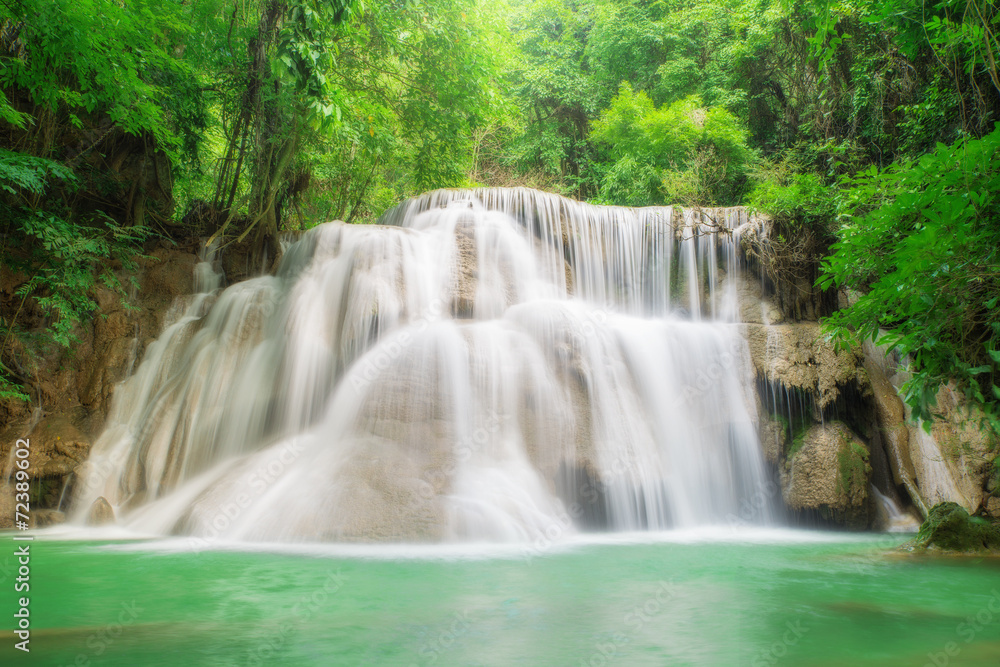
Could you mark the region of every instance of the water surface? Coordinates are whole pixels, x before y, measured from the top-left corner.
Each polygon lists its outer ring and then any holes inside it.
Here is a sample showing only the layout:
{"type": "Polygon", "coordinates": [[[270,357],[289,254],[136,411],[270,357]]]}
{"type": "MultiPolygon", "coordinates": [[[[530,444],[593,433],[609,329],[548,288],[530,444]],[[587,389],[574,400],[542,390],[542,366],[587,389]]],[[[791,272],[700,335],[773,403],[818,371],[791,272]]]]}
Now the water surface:
{"type": "MultiPolygon", "coordinates": [[[[0,651],[3,664],[59,665],[570,665],[998,665],[1000,660],[1000,568],[995,560],[920,557],[886,554],[905,537],[772,531],[730,535],[703,531],[517,547],[345,546],[208,548],[191,541],[67,541],[41,536],[32,545],[32,651],[28,661],[6,641],[0,651]]],[[[3,589],[12,590],[10,573],[3,589]]]]}

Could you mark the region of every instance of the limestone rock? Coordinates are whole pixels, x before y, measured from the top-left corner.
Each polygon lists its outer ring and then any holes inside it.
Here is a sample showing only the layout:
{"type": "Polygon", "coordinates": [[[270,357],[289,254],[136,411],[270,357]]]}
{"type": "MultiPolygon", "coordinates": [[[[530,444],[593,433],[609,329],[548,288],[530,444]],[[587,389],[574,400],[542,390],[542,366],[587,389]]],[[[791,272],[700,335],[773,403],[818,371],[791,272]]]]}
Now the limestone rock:
{"type": "Polygon", "coordinates": [[[870,386],[862,364],[863,357],[860,352],[844,351],[837,352],[831,343],[824,338],[819,324],[813,321],[773,326],[750,324],[744,325],[754,367],[759,376],[787,387],[801,389],[814,396],[818,407],[822,409],[834,403],[839,398],[842,388],[853,385],[865,392],[870,386]]]}
{"type": "Polygon", "coordinates": [[[786,464],[787,470],[782,469],[782,482],[783,496],[788,507],[794,510],[817,510],[824,516],[854,528],[865,528],[869,522],[869,481],[871,469],[868,463],[868,448],[844,424],[837,422],[812,426],[804,435],[801,447],[786,464]]]}
{"type": "Polygon", "coordinates": [[[457,224],[455,230],[456,255],[452,269],[452,294],[451,311],[454,316],[460,318],[469,318],[473,316],[478,285],[478,259],[476,241],[474,235],[474,227],[469,224],[457,224]]]}
{"type": "MultiPolygon", "coordinates": [[[[89,412],[80,408],[70,411],[43,416],[37,423],[19,422],[0,433],[0,460],[10,460],[12,447],[16,446],[18,439],[26,439],[28,443],[27,471],[32,484],[31,521],[42,521],[40,525],[61,522],[63,513],[38,515],[37,513],[57,509],[73,474],[89,455],[92,439],[83,429],[90,423],[89,412]]],[[[11,484],[0,486],[0,528],[10,527],[12,523],[15,487],[11,484]]]]}
{"type": "Polygon", "coordinates": [[[765,294],[761,281],[752,279],[744,275],[736,275],[736,286],[740,321],[744,323],[771,325],[780,324],[786,321],[783,313],[774,300],[765,294]]]}
{"type": "Polygon", "coordinates": [[[88,525],[97,526],[115,522],[115,516],[114,511],[109,502],[102,496],[95,500],[91,506],[86,519],[88,525]]]}
{"type": "Polygon", "coordinates": [[[866,341],[863,347],[864,355],[864,366],[871,384],[876,417],[894,484],[905,487],[922,516],[926,516],[928,508],[920,494],[916,482],[916,474],[910,452],[910,431],[906,421],[905,409],[896,389],[889,380],[894,363],[870,341],[866,341]]]}
{"type": "Polygon", "coordinates": [[[932,424],[931,433],[950,472],[966,511],[973,512],[985,501],[987,494],[986,488],[994,470],[993,463],[996,451],[989,429],[982,427],[981,422],[983,415],[976,408],[970,408],[952,384],[941,386],[936,396],[937,406],[942,418],[932,424]]]}
{"type": "Polygon", "coordinates": [[[779,307],[784,317],[797,321],[805,320],[816,321],[836,308],[838,294],[833,290],[824,290],[816,286],[819,264],[809,261],[797,261],[791,258],[823,255],[826,251],[818,237],[809,235],[799,236],[786,242],[781,239],[781,230],[776,230],[774,221],[765,216],[756,216],[741,227],[740,243],[742,252],[759,277],[763,272],[767,277],[767,288],[772,302],[779,307]]]}
{"type": "Polygon", "coordinates": [[[13,528],[13,523],[15,515],[15,489],[13,484],[9,483],[0,484],[0,529],[6,529],[13,528]]]}
{"type": "Polygon", "coordinates": [[[66,518],[65,514],[61,511],[50,509],[40,509],[31,511],[31,519],[32,527],[37,528],[42,528],[53,525],[59,524],[65,522],[66,518]]]}
{"type": "MultiPolygon", "coordinates": [[[[0,529],[7,529],[14,528],[14,524],[16,504],[16,492],[14,483],[0,485],[0,529]]],[[[40,528],[64,522],[65,514],[59,510],[44,508],[36,508],[35,504],[31,504],[27,513],[29,526],[33,528],[40,528]]]]}
{"type": "Polygon", "coordinates": [[[199,260],[193,253],[161,247],[156,249],[145,262],[146,271],[141,282],[140,297],[144,302],[155,301],[157,306],[167,308],[174,297],[191,293],[194,282],[194,269],[199,260]]]}
{"type": "Polygon", "coordinates": [[[1000,497],[994,496],[989,496],[984,504],[986,512],[989,516],[995,519],[1000,519],[1000,497]]]}
{"type": "Polygon", "coordinates": [[[762,448],[767,461],[774,464],[778,463],[782,454],[786,450],[787,432],[784,424],[772,418],[765,417],[761,419],[759,427],[759,435],[762,448]]]}

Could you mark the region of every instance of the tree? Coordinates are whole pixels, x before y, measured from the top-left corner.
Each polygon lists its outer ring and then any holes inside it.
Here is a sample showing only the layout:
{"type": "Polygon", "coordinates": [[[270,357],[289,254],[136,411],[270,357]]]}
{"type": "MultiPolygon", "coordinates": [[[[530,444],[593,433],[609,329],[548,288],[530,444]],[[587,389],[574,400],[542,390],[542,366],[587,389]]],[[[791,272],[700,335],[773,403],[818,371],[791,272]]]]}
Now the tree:
{"type": "Polygon", "coordinates": [[[746,187],[748,171],[752,158],[741,123],[733,114],[720,107],[705,108],[698,96],[691,96],[657,108],[645,92],[634,92],[628,84],[623,84],[618,95],[595,123],[592,138],[606,145],[609,157],[615,161],[602,182],[602,195],[607,201],[631,205],[644,205],[666,201],[694,205],[738,203],[746,187]]]}
{"type": "Polygon", "coordinates": [[[834,339],[848,346],[869,338],[909,359],[911,375],[905,387],[905,400],[929,429],[939,386],[954,379],[973,404],[983,407],[992,427],[1000,433],[1000,225],[1000,127],[981,140],[960,141],[951,146],[939,145],[930,154],[880,170],[874,167],[847,181],[842,213],[845,217],[831,255],[826,259],[820,285],[850,290],[857,296],[853,304],[834,313],[825,323],[834,339]]]}

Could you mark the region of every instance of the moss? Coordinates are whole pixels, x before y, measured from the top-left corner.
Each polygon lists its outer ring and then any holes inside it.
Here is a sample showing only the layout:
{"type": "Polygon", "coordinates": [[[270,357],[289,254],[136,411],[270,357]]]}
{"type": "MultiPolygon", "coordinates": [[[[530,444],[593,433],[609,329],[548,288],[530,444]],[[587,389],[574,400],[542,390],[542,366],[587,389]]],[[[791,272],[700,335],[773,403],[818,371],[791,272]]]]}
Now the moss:
{"type": "Polygon", "coordinates": [[[837,455],[839,472],[838,483],[840,491],[850,498],[864,493],[871,470],[869,463],[869,452],[860,444],[845,438],[842,442],[837,455]]]}
{"type": "Polygon", "coordinates": [[[970,517],[964,508],[954,502],[944,502],[936,505],[931,509],[926,520],[920,527],[915,544],[922,547],[935,546],[952,551],[967,551],[1000,550],[1000,525],[978,517],[970,517]]]}
{"type": "Polygon", "coordinates": [[[31,495],[30,498],[31,507],[42,507],[44,500],[51,490],[52,486],[52,482],[46,478],[37,478],[30,488],[31,495]]]}
{"type": "Polygon", "coordinates": [[[784,422],[789,431],[790,439],[790,444],[786,459],[790,461],[804,445],[806,436],[812,425],[811,419],[806,418],[802,419],[797,419],[789,429],[787,419],[784,422]]]}
{"type": "Polygon", "coordinates": [[[781,424],[782,428],[788,433],[790,429],[790,424],[788,419],[783,415],[777,412],[771,412],[771,419],[781,424]]]}
{"type": "Polygon", "coordinates": [[[795,456],[805,443],[805,436],[808,430],[809,429],[800,429],[792,438],[787,457],[790,461],[795,456]]]}
{"type": "Polygon", "coordinates": [[[951,436],[944,439],[944,441],[939,443],[939,446],[943,457],[953,462],[957,462],[960,458],[962,453],[961,445],[957,437],[951,436]]]}
{"type": "Polygon", "coordinates": [[[1000,497],[1000,454],[994,458],[992,462],[989,476],[986,483],[986,490],[992,495],[996,497],[1000,497]]]}

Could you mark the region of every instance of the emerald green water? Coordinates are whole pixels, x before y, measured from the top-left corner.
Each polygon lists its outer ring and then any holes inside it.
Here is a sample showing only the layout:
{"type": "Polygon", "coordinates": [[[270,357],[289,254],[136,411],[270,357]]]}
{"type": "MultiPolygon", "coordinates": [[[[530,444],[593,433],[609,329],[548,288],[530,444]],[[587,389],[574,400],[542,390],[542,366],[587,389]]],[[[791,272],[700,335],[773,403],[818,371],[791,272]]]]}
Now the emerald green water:
{"type": "Polygon", "coordinates": [[[70,542],[39,537],[31,544],[31,655],[13,650],[13,541],[3,537],[4,608],[2,664],[59,665],[484,665],[815,665],[1000,665],[1000,569],[996,560],[928,558],[885,553],[904,538],[880,536],[826,536],[787,532],[753,542],[678,540],[638,543],[592,543],[530,551],[429,551],[425,548],[317,548],[310,552],[191,550],[165,543],[70,542]]]}

